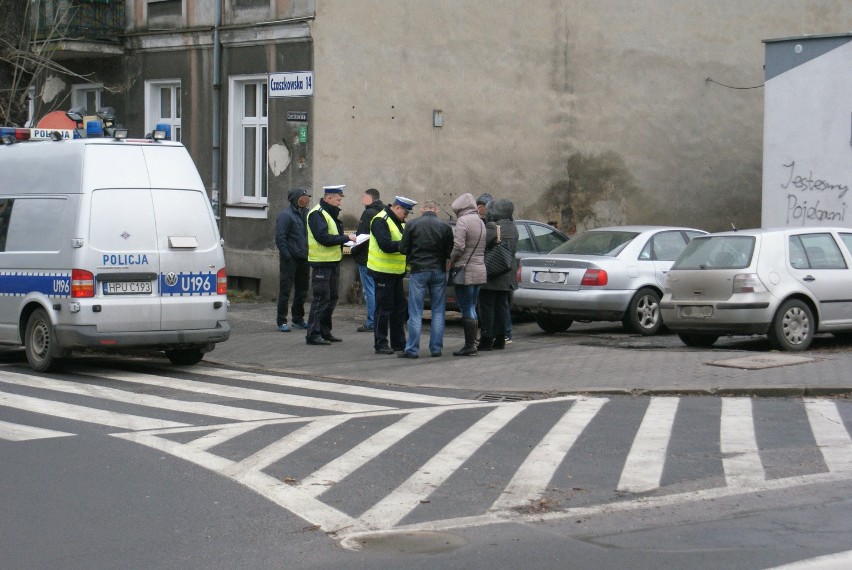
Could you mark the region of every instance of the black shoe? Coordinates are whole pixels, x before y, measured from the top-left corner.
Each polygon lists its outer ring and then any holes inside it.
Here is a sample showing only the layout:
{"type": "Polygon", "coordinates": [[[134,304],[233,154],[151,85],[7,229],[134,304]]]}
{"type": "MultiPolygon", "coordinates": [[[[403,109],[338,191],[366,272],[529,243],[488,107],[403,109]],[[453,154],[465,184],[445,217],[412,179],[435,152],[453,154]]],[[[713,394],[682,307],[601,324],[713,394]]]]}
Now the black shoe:
{"type": "Polygon", "coordinates": [[[394,354],[394,350],[389,347],[381,347],[383,348],[376,349],[375,352],[377,354],[383,354],[390,355],[394,354]]]}
{"type": "Polygon", "coordinates": [[[419,354],[412,354],[404,351],[397,354],[398,358],[415,359],[419,358],[419,354]]]}
{"type": "Polygon", "coordinates": [[[395,352],[400,352],[405,350],[405,347],[392,347],[392,350],[395,352]]]}
{"type": "Polygon", "coordinates": [[[443,354],[439,351],[440,352],[435,352],[431,353],[431,357],[441,357],[442,355],[443,354]]]}
{"type": "Polygon", "coordinates": [[[309,345],[330,345],[331,342],[321,337],[308,337],[305,342],[309,345]]]}
{"type": "Polygon", "coordinates": [[[361,326],[360,326],[355,330],[358,332],[374,332],[374,327],[369,327],[365,325],[361,326]]]}
{"type": "Polygon", "coordinates": [[[331,335],[321,337],[327,341],[332,342],[342,342],[343,339],[340,338],[330,334],[331,335]]]}

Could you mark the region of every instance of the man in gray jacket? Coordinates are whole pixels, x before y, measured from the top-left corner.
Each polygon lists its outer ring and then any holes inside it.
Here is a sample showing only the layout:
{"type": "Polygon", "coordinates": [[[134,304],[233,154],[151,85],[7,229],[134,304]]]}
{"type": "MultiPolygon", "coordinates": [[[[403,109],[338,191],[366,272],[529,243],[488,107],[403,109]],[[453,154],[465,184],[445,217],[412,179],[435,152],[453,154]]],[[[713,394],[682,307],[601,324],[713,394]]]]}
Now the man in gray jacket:
{"type": "Polygon", "coordinates": [[[308,326],[304,319],[305,312],[304,305],[309,286],[308,244],[305,220],[306,208],[310,201],[311,194],[300,188],[294,188],[288,194],[289,205],[276,218],[276,245],[279,251],[279,289],[276,318],[278,331],[287,332],[291,330],[287,323],[288,306],[291,289],[293,291],[292,311],[293,327],[304,329],[308,326]]]}

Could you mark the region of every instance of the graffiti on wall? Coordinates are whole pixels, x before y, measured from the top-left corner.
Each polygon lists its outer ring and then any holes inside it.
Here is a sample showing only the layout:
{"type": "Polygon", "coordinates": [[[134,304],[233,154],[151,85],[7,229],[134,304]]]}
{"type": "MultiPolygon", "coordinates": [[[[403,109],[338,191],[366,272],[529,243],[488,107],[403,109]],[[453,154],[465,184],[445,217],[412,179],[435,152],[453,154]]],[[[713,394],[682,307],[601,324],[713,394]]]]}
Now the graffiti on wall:
{"type": "Polygon", "coordinates": [[[849,189],[848,185],[838,183],[815,176],[812,170],[803,175],[804,169],[798,168],[795,159],[787,164],[781,164],[785,170],[786,182],[781,184],[781,188],[787,191],[786,200],[786,215],[787,225],[805,225],[816,222],[834,222],[845,225],[845,217],[847,210],[847,204],[843,199],[849,189]]]}

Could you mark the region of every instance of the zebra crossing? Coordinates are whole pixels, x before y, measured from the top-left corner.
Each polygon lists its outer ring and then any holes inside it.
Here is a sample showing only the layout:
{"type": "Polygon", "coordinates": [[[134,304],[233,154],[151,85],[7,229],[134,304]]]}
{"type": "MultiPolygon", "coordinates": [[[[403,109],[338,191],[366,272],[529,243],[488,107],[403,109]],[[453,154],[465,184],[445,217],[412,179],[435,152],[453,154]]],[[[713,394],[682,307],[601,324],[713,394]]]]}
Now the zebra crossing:
{"type": "Polygon", "coordinates": [[[759,400],[743,397],[706,398],[652,397],[645,398],[572,396],[515,402],[490,402],[201,366],[180,372],[152,367],[111,368],[92,366],[62,379],[28,373],[14,367],[0,367],[0,441],[22,442],[75,436],[73,432],[45,427],[38,420],[48,417],[107,427],[109,435],[184,459],[247,487],[330,534],[343,538],[384,530],[445,529],[518,520],[540,520],[592,515],[597,512],[673,504],[852,478],[852,403],[825,399],[759,400]],[[8,422],[7,410],[16,410],[25,423],[8,422]]]}

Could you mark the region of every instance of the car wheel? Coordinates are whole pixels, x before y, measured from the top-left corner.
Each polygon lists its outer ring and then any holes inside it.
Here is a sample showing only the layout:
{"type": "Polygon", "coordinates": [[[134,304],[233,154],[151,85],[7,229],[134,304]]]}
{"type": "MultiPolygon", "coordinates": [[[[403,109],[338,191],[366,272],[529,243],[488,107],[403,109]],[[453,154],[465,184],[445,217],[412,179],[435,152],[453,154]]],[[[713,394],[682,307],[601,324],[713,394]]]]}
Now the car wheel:
{"type": "Polygon", "coordinates": [[[60,370],[63,363],[62,359],[55,356],[62,353],[58,345],[53,326],[48,315],[44,309],[39,308],[34,311],[28,319],[25,331],[25,352],[30,367],[37,372],[47,372],[60,370]]]}
{"type": "Polygon", "coordinates": [[[718,335],[711,334],[691,333],[679,333],[678,335],[680,339],[686,346],[695,347],[707,348],[712,346],[718,338],[718,335]]]}
{"type": "Polygon", "coordinates": [[[811,309],[803,301],[796,299],[790,299],[781,305],[776,313],[767,335],[772,347],[780,350],[793,351],[802,351],[807,349],[813,340],[814,332],[814,321],[811,309]]]}
{"type": "Polygon", "coordinates": [[[629,304],[627,312],[622,322],[624,326],[633,332],[646,336],[657,334],[662,325],[662,320],[659,307],[660,296],[654,289],[648,288],[642,288],[634,295],[629,304]]]}
{"type": "Polygon", "coordinates": [[[566,331],[570,327],[574,320],[545,313],[536,313],[536,323],[544,332],[552,334],[566,331]]]}
{"type": "Polygon", "coordinates": [[[201,361],[204,353],[199,349],[176,349],[174,350],[167,350],[165,354],[172,364],[183,366],[193,365],[201,361]]]}

